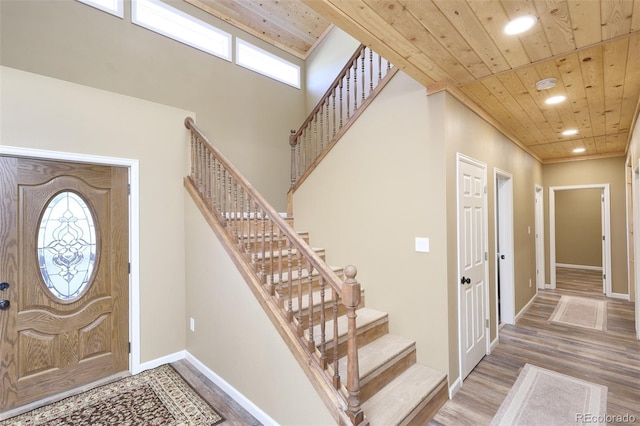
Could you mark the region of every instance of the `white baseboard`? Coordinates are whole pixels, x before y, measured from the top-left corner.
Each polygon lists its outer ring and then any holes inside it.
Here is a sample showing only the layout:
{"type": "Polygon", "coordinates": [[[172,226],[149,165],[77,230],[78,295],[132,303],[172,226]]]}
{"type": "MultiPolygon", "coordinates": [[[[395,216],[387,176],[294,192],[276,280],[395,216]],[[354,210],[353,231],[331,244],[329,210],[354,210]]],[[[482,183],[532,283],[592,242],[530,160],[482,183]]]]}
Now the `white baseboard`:
{"type": "MultiPolygon", "coordinates": [[[[490,353],[492,353],[497,346],[499,342],[499,338],[497,335],[496,338],[490,343],[489,352],[490,353]]],[[[499,335],[499,330],[498,333],[499,335]]]]}
{"type": "Polygon", "coordinates": [[[137,374],[143,371],[155,368],[161,365],[170,363],[178,361],[186,358],[186,352],[185,350],[177,352],[143,363],[138,366],[137,371],[131,371],[132,374],[137,374]]]}
{"type": "Polygon", "coordinates": [[[621,299],[628,301],[630,301],[630,296],[627,294],[618,293],[614,293],[612,292],[609,296],[610,298],[621,299]]]}
{"type": "Polygon", "coordinates": [[[517,322],[520,318],[533,303],[535,300],[537,296],[537,293],[535,296],[531,298],[529,302],[519,311],[515,318],[515,322],[517,322]]]}
{"type": "Polygon", "coordinates": [[[449,388],[449,399],[452,399],[455,395],[460,389],[462,385],[462,381],[459,376],[449,388]]]}
{"type": "Polygon", "coordinates": [[[277,426],[278,423],[231,385],[229,383],[219,376],[187,351],[185,351],[187,361],[188,361],[202,373],[219,387],[254,417],[264,425],[270,426],[271,425],[277,426]]]}
{"type": "Polygon", "coordinates": [[[589,270],[602,271],[602,267],[596,266],[583,265],[567,264],[556,263],[556,267],[568,268],[573,269],[578,269],[589,270]]]}

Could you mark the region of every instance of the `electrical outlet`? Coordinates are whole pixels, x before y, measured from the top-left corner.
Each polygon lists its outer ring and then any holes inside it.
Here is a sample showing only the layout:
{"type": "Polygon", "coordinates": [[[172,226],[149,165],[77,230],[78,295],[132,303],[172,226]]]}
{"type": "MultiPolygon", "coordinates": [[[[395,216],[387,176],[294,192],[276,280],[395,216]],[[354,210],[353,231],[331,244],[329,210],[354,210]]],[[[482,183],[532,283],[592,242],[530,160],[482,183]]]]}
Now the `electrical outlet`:
{"type": "Polygon", "coordinates": [[[190,330],[191,332],[195,332],[195,322],[194,318],[190,318],[190,330]]]}

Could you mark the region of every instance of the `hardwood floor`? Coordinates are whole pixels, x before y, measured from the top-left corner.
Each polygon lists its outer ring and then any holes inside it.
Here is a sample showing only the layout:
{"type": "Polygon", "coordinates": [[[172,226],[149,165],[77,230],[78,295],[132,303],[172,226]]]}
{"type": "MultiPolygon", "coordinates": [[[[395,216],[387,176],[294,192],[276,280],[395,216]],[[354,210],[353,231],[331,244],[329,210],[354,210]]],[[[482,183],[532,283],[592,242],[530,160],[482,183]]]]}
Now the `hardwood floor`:
{"type": "Polygon", "coordinates": [[[181,360],[171,364],[176,370],[202,398],[210,404],[225,420],[218,425],[227,426],[255,426],[262,424],[243,408],[216,385],[193,366],[192,364],[185,360],[181,360]]]}
{"type": "Polygon", "coordinates": [[[499,343],[492,353],[484,358],[465,380],[463,385],[453,399],[448,401],[429,424],[434,425],[485,425],[489,424],[515,381],[522,367],[527,363],[603,385],[608,386],[607,415],[633,416],[635,423],[640,423],[640,342],[636,338],[634,324],[634,304],[618,299],[605,298],[602,293],[601,272],[557,268],[557,290],[540,290],[535,301],[515,325],[504,325],[500,330],[499,343]],[[607,300],[607,332],[602,332],[547,322],[562,294],[603,299],[607,300]]]}

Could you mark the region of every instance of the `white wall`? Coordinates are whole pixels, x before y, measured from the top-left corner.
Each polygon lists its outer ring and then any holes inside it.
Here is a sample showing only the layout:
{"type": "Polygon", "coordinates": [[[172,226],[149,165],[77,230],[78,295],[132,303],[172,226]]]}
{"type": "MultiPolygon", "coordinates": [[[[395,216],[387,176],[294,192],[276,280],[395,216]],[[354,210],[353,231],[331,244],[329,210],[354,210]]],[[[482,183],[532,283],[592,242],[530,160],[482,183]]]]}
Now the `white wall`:
{"type": "Polygon", "coordinates": [[[361,43],[337,27],[334,26],[320,43],[309,56],[305,62],[306,76],[306,113],[311,112],[330,86],[349,59],[354,53],[361,43]]]}
{"type": "Polygon", "coordinates": [[[188,194],[185,194],[186,215],[185,220],[187,260],[187,316],[195,319],[195,332],[187,331],[187,350],[249,399],[280,425],[327,425],[334,424],[332,417],[296,360],[249,288],[238,270],[188,194]]]}
{"type": "Polygon", "coordinates": [[[0,145],[139,160],[140,182],[140,261],[139,265],[141,362],[149,361],[185,349],[185,274],[184,213],[182,179],[187,173],[187,131],[183,124],[184,117],[192,112],[5,67],[0,67],[0,145]]]}
{"type": "Polygon", "coordinates": [[[399,72],[295,193],[293,205],[296,229],[310,232],[311,246],[327,248],[327,262],[336,266],[355,265],[358,269],[357,279],[365,290],[366,306],[388,312],[391,332],[416,340],[418,361],[444,373],[448,372],[447,298],[445,182],[444,105],[442,96],[427,98],[424,87],[403,73],[399,72]],[[415,237],[429,237],[431,253],[415,252],[415,237]]]}

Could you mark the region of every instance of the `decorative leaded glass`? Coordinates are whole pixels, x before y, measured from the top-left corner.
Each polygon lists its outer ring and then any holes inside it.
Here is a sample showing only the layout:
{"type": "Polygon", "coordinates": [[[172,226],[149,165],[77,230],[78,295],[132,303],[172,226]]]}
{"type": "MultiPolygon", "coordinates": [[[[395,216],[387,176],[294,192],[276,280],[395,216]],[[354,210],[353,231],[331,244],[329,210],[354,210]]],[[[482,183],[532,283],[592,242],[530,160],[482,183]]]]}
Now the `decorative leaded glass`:
{"type": "Polygon", "coordinates": [[[41,275],[49,291],[56,297],[62,300],[70,301],[80,296],[91,278],[95,263],[96,255],[96,231],[92,214],[86,202],[76,193],[67,191],[56,195],[46,207],[39,226],[38,239],[38,256],[41,275]]]}

